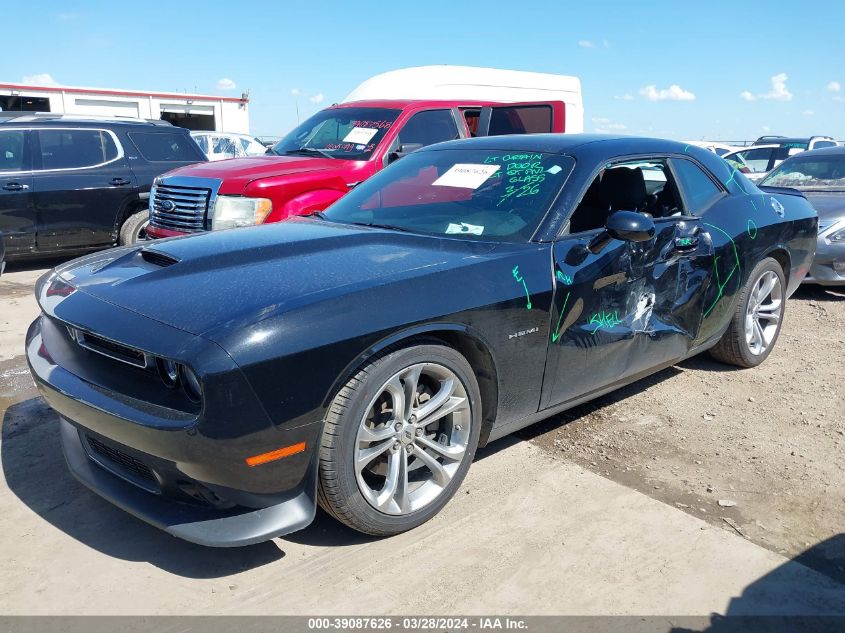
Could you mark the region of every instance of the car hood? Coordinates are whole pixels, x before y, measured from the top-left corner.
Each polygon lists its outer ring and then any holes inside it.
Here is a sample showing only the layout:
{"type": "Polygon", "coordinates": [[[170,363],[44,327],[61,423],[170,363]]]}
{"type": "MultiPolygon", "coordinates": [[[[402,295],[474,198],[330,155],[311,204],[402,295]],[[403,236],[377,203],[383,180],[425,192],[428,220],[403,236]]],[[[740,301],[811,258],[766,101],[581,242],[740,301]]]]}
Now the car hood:
{"type": "Polygon", "coordinates": [[[801,191],[816,211],[819,217],[819,226],[829,225],[841,218],[845,218],[845,190],[841,191],[820,191],[807,190],[801,191]]]}
{"type": "Polygon", "coordinates": [[[238,188],[242,189],[250,182],[270,177],[289,176],[307,172],[339,171],[349,168],[355,162],[338,159],[315,157],[262,155],[254,157],[238,158],[195,164],[168,172],[165,176],[190,176],[204,178],[221,179],[229,189],[238,188]]]}
{"type": "Polygon", "coordinates": [[[86,294],[199,336],[221,327],[240,327],[313,302],[330,300],[376,284],[382,284],[460,265],[466,259],[493,250],[494,244],[423,236],[304,218],[270,225],[206,233],[191,237],[160,240],[145,246],[114,249],[75,260],[56,269],[61,278],[86,294]]]}

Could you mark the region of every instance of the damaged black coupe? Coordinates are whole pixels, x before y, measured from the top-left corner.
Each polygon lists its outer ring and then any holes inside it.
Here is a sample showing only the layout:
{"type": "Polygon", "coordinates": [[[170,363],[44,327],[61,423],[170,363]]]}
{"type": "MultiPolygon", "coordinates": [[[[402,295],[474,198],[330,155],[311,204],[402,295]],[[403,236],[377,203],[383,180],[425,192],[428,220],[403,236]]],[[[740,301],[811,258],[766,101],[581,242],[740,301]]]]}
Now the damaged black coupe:
{"type": "Polygon", "coordinates": [[[318,503],[341,522],[368,534],[389,535],[416,527],[436,514],[456,492],[479,446],[706,350],[722,361],[749,368],[763,362],[777,341],[788,298],[808,272],[816,245],[817,215],[801,195],[789,189],[760,190],[711,151],[655,139],[541,135],[479,138],[445,143],[412,153],[358,187],[322,213],[268,226],[217,232],[103,252],[65,264],[41,279],[36,290],[42,313],[27,332],[27,353],[33,377],[48,403],[59,413],[64,453],[72,474],[104,498],[181,538],[211,546],[245,545],[299,530],[311,523],[318,503]]]}

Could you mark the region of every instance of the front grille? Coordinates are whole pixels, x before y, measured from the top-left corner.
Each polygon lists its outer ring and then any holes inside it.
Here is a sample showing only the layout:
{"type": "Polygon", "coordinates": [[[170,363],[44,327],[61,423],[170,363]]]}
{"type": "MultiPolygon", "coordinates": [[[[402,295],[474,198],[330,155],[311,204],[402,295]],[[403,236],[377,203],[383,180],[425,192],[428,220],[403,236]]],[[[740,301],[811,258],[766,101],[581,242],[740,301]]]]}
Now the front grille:
{"type": "Polygon", "coordinates": [[[209,188],[164,184],[159,184],[152,188],[150,196],[150,220],[152,225],[162,228],[186,232],[195,232],[205,230],[206,220],[211,192],[209,188]]]}
{"type": "Polygon", "coordinates": [[[92,451],[101,457],[107,460],[124,471],[139,478],[144,481],[156,485],[157,481],[152,471],[147,465],[133,457],[117,449],[107,445],[92,436],[86,436],[87,441],[92,451]]]}

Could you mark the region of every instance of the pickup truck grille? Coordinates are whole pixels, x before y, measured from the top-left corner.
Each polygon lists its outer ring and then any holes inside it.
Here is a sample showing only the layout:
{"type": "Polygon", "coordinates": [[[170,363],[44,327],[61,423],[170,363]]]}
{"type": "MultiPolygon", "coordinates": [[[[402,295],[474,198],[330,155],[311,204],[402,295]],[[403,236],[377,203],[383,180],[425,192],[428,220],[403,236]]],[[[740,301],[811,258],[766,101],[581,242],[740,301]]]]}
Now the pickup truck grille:
{"type": "Polygon", "coordinates": [[[205,231],[206,227],[206,220],[211,193],[211,189],[200,187],[180,186],[168,184],[159,184],[152,188],[150,196],[150,220],[152,225],[162,228],[185,232],[205,231]]]}

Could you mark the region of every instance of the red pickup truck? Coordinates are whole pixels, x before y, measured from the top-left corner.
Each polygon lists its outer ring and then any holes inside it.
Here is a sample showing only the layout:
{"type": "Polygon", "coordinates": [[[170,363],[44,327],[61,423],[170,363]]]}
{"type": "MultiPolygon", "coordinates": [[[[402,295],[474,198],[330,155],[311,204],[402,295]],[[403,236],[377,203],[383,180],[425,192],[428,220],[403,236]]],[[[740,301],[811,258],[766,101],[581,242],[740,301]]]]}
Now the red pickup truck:
{"type": "Polygon", "coordinates": [[[150,221],[146,236],[156,238],[272,222],[325,209],[357,184],[408,153],[430,144],[464,137],[521,133],[564,132],[566,128],[565,105],[562,101],[507,103],[472,101],[373,100],[344,103],[324,109],[301,124],[261,156],[196,164],[171,171],[156,179],[150,194],[150,221]]]}

